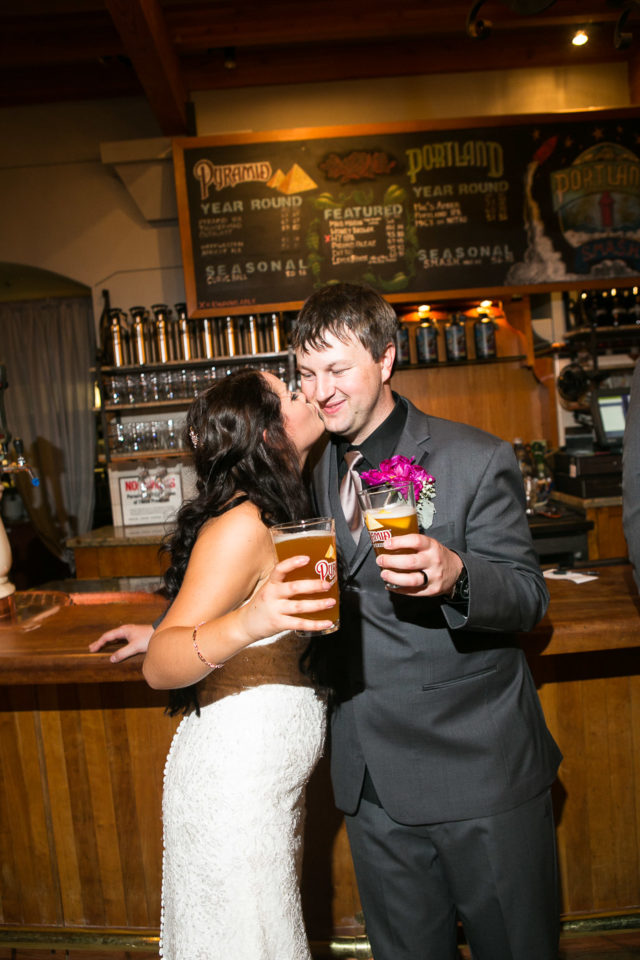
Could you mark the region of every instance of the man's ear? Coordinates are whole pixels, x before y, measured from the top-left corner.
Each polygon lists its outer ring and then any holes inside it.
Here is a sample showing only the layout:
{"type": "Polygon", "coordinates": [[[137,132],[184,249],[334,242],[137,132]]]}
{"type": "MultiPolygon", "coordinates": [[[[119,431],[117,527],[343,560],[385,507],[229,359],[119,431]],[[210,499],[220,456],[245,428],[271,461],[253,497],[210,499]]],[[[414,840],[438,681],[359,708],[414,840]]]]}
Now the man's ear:
{"type": "Polygon", "coordinates": [[[391,377],[396,354],[396,347],[394,342],[390,341],[385,348],[380,358],[382,381],[384,383],[388,382],[391,377]]]}

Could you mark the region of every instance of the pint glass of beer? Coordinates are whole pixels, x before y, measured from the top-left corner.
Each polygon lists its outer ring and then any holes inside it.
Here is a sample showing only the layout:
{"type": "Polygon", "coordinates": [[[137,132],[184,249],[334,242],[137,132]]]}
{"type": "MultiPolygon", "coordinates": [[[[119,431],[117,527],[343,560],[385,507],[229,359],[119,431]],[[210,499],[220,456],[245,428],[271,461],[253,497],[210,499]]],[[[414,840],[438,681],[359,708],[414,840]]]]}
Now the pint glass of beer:
{"type": "Polygon", "coordinates": [[[331,583],[331,589],[325,594],[301,594],[299,599],[319,599],[323,597],[335,598],[335,607],[301,615],[306,619],[315,620],[332,620],[334,624],[328,629],[316,631],[295,631],[301,636],[315,637],[335,632],[340,627],[339,610],[339,596],[337,572],[337,561],[334,518],[330,517],[319,517],[301,521],[284,523],[271,527],[270,530],[279,562],[294,556],[305,555],[310,556],[310,563],[285,575],[287,580],[312,579],[316,576],[331,583]]]}
{"type": "MultiPolygon", "coordinates": [[[[389,483],[383,483],[363,489],[358,495],[366,526],[374,549],[377,554],[385,553],[385,542],[393,536],[400,536],[412,533],[419,533],[413,486],[410,482],[404,490],[400,489],[389,483]]],[[[412,553],[412,550],[397,550],[387,556],[412,553]]]]}

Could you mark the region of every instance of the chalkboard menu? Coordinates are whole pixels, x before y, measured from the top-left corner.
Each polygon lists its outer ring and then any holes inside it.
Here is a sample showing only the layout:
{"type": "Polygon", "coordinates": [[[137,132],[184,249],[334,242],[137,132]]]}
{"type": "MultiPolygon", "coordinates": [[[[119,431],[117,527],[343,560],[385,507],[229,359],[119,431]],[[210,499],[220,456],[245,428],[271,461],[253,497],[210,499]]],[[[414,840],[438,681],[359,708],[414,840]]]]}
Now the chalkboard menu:
{"type": "Polygon", "coordinates": [[[630,284],[640,271],[640,111],[629,107],[625,110],[440,123],[311,129],[174,140],[176,183],[189,315],[197,317],[297,307],[316,287],[336,281],[367,282],[392,301],[415,301],[443,293],[486,293],[599,284],[630,284]]]}

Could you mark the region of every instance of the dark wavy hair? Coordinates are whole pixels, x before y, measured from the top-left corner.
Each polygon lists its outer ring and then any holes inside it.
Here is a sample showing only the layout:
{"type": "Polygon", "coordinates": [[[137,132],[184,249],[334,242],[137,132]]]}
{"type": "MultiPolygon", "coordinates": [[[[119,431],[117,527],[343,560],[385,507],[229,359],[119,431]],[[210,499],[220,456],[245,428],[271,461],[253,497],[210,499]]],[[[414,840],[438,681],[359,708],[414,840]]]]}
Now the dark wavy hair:
{"type": "MultiPolygon", "coordinates": [[[[181,586],[192,549],[201,528],[208,519],[219,514],[234,497],[242,493],[257,506],[266,525],[300,519],[309,514],[309,500],[301,475],[298,454],[286,431],[279,398],[259,371],[250,368],[240,370],[219,381],[195,399],[188,411],[185,429],[185,441],[193,450],[193,463],[196,473],[196,495],[179,509],[175,530],[161,548],[170,554],[170,565],[165,574],[165,591],[171,600],[176,596],[181,586]]],[[[171,692],[169,711],[171,715],[198,705],[194,686],[171,692]]]]}

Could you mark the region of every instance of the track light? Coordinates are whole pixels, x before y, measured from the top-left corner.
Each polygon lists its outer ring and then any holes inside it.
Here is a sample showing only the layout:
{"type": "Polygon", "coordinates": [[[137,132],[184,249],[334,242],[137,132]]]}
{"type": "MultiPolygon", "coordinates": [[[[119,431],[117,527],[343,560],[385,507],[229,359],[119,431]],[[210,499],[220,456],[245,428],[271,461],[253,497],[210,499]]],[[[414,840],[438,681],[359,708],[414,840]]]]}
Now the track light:
{"type": "Polygon", "coordinates": [[[581,46],[587,43],[590,38],[584,29],[577,30],[572,39],[572,44],[576,46],[581,46]]]}

